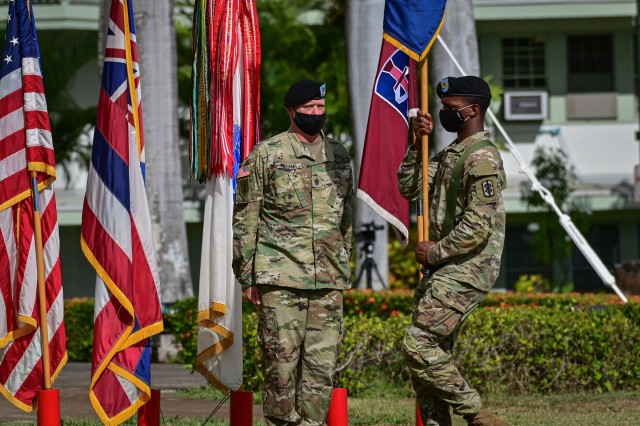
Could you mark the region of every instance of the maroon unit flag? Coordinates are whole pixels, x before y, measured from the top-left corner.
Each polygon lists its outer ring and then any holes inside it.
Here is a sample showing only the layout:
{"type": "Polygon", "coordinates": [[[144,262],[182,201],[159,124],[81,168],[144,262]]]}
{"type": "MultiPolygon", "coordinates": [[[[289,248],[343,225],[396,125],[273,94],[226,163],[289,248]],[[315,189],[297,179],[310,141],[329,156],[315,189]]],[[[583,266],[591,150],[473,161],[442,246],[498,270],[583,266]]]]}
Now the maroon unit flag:
{"type": "Polygon", "coordinates": [[[383,41],[376,79],[374,85],[358,187],[358,197],[366,202],[381,216],[395,227],[404,245],[408,240],[409,216],[409,205],[401,196],[398,189],[397,172],[407,148],[409,124],[408,115],[410,109],[417,107],[418,100],[417,89],[416,60],[424,60],[443,24],[446,0],[386,0],[385,5],[383,29],[383,41]]]}
{"type": "Polygon", "coordinates": [[[417,90],[416,61],[412,59],[404,52],[384,39],[382,45],[377,74],[373,90],[358,186],[357,196],[364,201],[377,213],[395,227],[401,241],[407,242],[409,233],[409,204],[400,194],[397,181],[397,171],[407,149],[408,133],[408,109],[417,107],[417,90]]]}

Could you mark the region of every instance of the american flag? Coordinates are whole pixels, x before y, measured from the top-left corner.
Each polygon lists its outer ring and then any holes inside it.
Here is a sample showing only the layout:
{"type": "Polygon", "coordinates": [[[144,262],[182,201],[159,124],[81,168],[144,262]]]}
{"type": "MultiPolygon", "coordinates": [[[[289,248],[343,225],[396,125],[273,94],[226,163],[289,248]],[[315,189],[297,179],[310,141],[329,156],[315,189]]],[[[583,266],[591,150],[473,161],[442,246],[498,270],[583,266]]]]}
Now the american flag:
{"type": "Polygon", "coordinates": [[[25,411],[33,411],[37,391],[43,388],[43,371],[36,258],[34,228],[34,201],[30,187],[30,172],[37,172],[39,210],[41,215],[44,268],[51,379],[55,379],[67,360],[65,331],[63,317],[64,312],[59,253],[59,239],[55,197],[51,184],[55,179],[55,161],[43,83],[33,11],[25,0],[15,0],[10,3],[0,75],[0,392],[12,403],[25,411]]]}
{"type": "Polygon", "coordinates": [[[150,354],[149,337],[162,331],[163,327],[159,296],[159,279],[152,233],[152,225],[145,191],[144,172],[144,151],[139,66],[131,0],[113,0],[111,8],[92,154],[82,218],[81,245],[85,255],[97,272],[95,296],[94,335],[90,399],[95,410],[105,424],[119,424],[135,414],[136,410],[150,399],[150,354]]]}

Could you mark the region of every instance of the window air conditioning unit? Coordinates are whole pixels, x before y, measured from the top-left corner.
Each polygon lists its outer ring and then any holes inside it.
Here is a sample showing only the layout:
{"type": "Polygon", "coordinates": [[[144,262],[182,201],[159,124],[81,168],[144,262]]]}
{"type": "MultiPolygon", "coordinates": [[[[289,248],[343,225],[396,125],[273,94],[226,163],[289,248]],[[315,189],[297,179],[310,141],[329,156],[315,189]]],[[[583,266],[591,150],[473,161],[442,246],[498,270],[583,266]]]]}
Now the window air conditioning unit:
{"type": "Polygon", "coordinates": [[[543,120],[547,118],[548,110],[548,93],[545,91],[531,91],[519,92],[504,92],[504,116],[505,120],[513,121],[528,120],[543,120]]]}

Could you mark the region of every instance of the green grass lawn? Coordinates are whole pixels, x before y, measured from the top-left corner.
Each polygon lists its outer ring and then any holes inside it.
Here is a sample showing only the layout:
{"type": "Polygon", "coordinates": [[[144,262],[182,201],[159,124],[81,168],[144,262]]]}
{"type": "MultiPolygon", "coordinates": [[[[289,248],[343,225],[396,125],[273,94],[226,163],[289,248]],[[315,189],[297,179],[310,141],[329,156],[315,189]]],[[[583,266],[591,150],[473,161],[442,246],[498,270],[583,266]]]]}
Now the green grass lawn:
{"type": "MultiPolygon", "coordinates": [[[[575,426],[579,425],[604,426],[640,425],[640,392],[611,392],[604,394],[586,394],[578,393],[558,395],[532,396],[492,396],[484,398],[485,404],[492,410],[500,415],[509,425],[528,426],[575,426]]],[[[349,398],[349,426],[383,426],[392,425],[415,426],[415,400],[403,394],[404,390],[396,390],[386,396],[376,395],[377,391],[368,391],[363,398],[349,398]]],[[[201,390],[192,390],[185,393],[185,397],[194,397],[200,399],[208,399],[217,391],[201,390]]],[[[190,421],[186,419],[165,419],[166,424],[179,425],[199,425],[198,421],[190,421]]],[[[462,426],[467,423],[460,417],[454,416],[454,426],[462,426]]],[[[215,426],[229,424],[224,420],[215,419],[208,423],[215,426]]],[[[265,422],[259,421],[254,425],[263,426],[265,422]]]]}
{"type": "MultiPolygon", "coordinates": [[[[610,392],[602,394],[577,393],[553,395],[519,396],[485,396],[483,399],[486,406],[501,416],[509,425],[528,426],[570,426],[587,425],[591,426],[640,425],[640,392],[610,392]]],[[[411,398],[412,392],[408,387],[397,387],[382,384],[373,386],[362,393],[362,397],[349,397],[349,426],[383,426],[392,425],[415,426],[415,399],[411,398]]],[[[199,399],[218,399],[223,395],[211,388],[180,391],[184,397],[199,399]]],[[[454,426],[463,426],[467,424],[461,417],[453,415],[454,426]]],[[[258,392],[254,396],[254,402],[260,405],[260,396],[258,392]]],[[[224,425],[226,421],[216,421],[208,424],[217,425],[224,425]]],[[[264,422],[258,421],[255,426],[263,426],[264,422]]],[[[173,424],[191,424],[193,423],[171,423],[173,424]]]]}
{"type": "MultiPolygon", "coordinates": [[[[587,425],[591,426],[640,425],[640,392],[613,392],[605,394],[574,394],[512,397],[508,396],[495,396],[484,398],[485,404],[509,425],[528,426],[568,426],[587,425]]],[[[401,425],[405,426],[415,425],[415,400],[408,398],[391,400],[381,399],[361,399],[349,398],[349,426],[366,425],[401,425]]],[[[467,423],[460,417],[454,416],[454,426],[463,426],[467,423]]]]}
{"type": "MultiPolygon", "coordinates": [[[[490,396],[484,398],[485,404],[493,411],[499,414],[509,425],[526,426],[613,426],[640,425],[640,392],[612,392],[601,394],[574,393],[570,394],[535,396],[490,396]]],[[[389,393],[386,397],[371,392],[364,398],[349,398],[349,426],[388,426],[392,425],[415,426],[415,400],[402,394],[404,390],[389,393]]],[[[182,392],[184,398],[210,400],[220,396],[219,392],[208,389],[196,389],[182,392]]],[[[204,419],[174,418],[164,418],[164,425],[200,426],[204,419]]],[[[93,426],[101,423],[82,419],[67,419],[63,420],[65,426],[93,426]]],[[[228,419],[211,419],[206,425],[218,426],[228,425],[228,419]]],[[[467,423],[460,417],[454,416],[453,426],[463,426],[467,423]]],[[[135,417],[124,424],[128,425],[137,425],[135,417]]],[[[254,426],[265,426],[264,422],[261,420],[254,422],[254,426]]],[[[0,420],[0,425],[9,424],[0,420]]]]}

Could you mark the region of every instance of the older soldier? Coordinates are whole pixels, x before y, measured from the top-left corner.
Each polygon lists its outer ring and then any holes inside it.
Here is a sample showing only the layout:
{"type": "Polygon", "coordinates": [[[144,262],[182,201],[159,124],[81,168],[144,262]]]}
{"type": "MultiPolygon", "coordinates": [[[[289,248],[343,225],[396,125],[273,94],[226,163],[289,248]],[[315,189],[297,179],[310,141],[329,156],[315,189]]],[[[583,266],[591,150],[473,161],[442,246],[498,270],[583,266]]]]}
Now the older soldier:
{"type": "MultiPolygon", "coordinates": [[[[405,354],[418,400],[424,425],[451,425],[450,406],[455,414],[464,416],[469,425],[503,425],[502,421],[483,407],[478,393],[468,385],[454,364],[452,353],[453,343],[461,325],[491,289],[498,276],[505,233],[505,212],[501,191],[507,186],[501,155],[490,141],[488,132],[484,132],[484,117],[491,98],[489,85],[479,77],[468,76],[459,78],[449,77],[438,82],[437,91],[443,105],[438,117],[445,131],[457,133],[457,139],[431,159],[428,164],[430,241],[418,243],[415,254],[418,262],[424,266],[424,277],[415,292],[412,323],[406,334],[404,344],[405,354]]],[[[422,196],[422,168],[419,144],[409,149],[398,171],[400,190],[405,199],[415,200],[422,196]]],[[[414,122],[416,136],[432,133],[433,122],[430,114],[420,112],[414,122]]]]}
{"type": "Polygon", "coordinates": [[[333,377],[343,329],[343,290],[351,287],[349,261],[352,249],[353,182],[349,155],[341,144],[325,135],[321,130],[325,122],[325,84],[302,79],[293,84],[285,95],[284,104],[291,123],[289,130],[257,144],[238,172],[238,188],[234,216],[234,271],[250,300],[259,305],[259,325],[258,336],[263,352],[264,385],[263,390],[264,417],[269,425],[324,425],[333,387],[333,377]]]}

